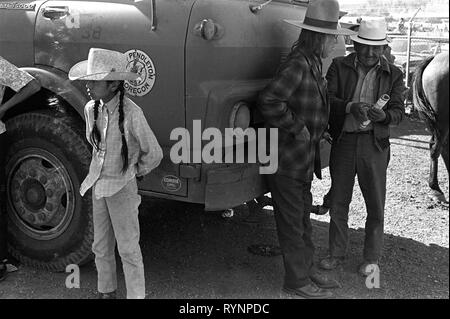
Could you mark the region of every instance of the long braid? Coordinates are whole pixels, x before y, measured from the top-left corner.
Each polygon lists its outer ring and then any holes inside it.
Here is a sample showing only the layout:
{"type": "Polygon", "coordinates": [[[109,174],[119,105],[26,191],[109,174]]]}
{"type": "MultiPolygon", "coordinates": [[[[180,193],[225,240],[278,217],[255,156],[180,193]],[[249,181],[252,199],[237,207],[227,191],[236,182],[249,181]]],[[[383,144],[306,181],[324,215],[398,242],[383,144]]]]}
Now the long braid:
{"type": "Polygon", "coordinates": [[[123,104],[124,94],[124,89],[123,82],[120,83],[119,90],[120,94],[119,99],[119,127],[121,134],[122,140],[122,144],[121,153],[123,161],[122,173],[126,172],[128,168],[128,148],[127,143],[125,138],[124,127],[124,108],[123,104]]]}
{"type": "Polygon", "coordinates": [[[94,120],[93,129],[91,133],[91,139],[93,143],[96,150],[99,150],[99,146],[101,138],[100,132],[97,125],[97,122],[99,110],[100,101],[98,100],[96,100],[94,104],[94,120]]]}

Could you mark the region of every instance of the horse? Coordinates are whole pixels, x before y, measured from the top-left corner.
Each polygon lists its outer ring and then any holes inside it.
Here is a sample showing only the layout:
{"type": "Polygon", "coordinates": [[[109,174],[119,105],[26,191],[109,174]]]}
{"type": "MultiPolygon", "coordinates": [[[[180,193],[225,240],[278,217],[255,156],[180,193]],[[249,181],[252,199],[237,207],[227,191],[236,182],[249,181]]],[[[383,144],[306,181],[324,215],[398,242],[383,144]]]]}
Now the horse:
{"type": "Polygon", "coordinates": [[[430,170],[428,180],[428,184],[431,189],[431,194],[434,199],[443,202],[447,202],[438,182],[438,159],[441,154],[447,169],[447,174],[449,171],[449,56],[448,52],[444,52],[424,59],[417,68],[414,75],[413,90],[413,102],[416,109],[421,117],[425,122],[432,135],[430,142],[430,170]]]}

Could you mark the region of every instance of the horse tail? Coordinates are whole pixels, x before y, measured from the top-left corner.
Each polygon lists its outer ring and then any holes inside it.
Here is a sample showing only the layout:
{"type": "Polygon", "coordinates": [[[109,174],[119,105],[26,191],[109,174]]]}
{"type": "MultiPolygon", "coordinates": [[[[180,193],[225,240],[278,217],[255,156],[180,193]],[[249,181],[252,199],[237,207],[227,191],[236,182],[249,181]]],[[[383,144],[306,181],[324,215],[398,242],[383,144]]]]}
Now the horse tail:
{"type": "Polygon", "coordinates": [[[423,87],[422,80],[422,76],[423,72],[430,62],[433,60],[434,56],[430,56],[423,60],[418,66],[416,70],[414,75],[413,90],[413,101],[414,105],[418,111],[420,116],[425,122],[428,128],[432,134],[433,140],[433,145],[431,149],[431,157],[436,159],[439,155],[439,151],[438,153],[436,147],[436,142],[441,140],[439,137],[440,133],[437,127],[436,113],[426,96],[423,87]]]}

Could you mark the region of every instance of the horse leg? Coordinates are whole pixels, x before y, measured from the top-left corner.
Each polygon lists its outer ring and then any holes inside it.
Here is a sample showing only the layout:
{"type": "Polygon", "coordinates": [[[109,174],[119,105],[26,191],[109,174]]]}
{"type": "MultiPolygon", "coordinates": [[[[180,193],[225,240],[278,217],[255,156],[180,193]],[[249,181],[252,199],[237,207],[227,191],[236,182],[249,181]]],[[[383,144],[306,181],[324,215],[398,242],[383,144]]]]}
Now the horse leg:
{"type": "MultiPolygon", "coordinates": [[[[447,169],[447,174],[449,174],[448,167],[448,151],[449,153],[448,146],[448,135],[443,145],[442,146],[441,154],[443,161],[444,159],[445,166],[447,169]]],[[[445,199],[445,195],[443,195],[443,202],[446,203],[448,202],[445,199]]]]}
{"type": "MultiPolygon", "coordinates": [[[[441,150],[441,155],[443,159],[446,166],[448,175],[450,175],[449,172],[449,138],[448,135],[443,145],[442,152],[441,150]]],[[[445,200],[444,202],[446,202],[445,200]]],[[[450,179],[450,176],[449,177],[450,179]]]]}
{"type": "Polygon", "coordinates": [[[431,189],[430,195],[434,200],[446,202],[445,196],[439,186],[438,179],[438,161],[440,152],[436,149],[438,144],[433,135],[430,141],[430,169],[429,173],[428,184],[431,189]]]}
{"type": "Polygon", "coordinates": [[[444,143],[441,151],[441,155],[443,159],[447,169],[448,175],[449,173],[449,138],[448,135],[444,143]]]}
{"type": "Polygon", "coordinates": [[[430,163],[430,171],[428,180],[428,184],[431,190],[431,197],[439,201],[445,201],[445,197],[442,191],[439,186],[438,181],[438,158],[431,158],[430,163]]]}

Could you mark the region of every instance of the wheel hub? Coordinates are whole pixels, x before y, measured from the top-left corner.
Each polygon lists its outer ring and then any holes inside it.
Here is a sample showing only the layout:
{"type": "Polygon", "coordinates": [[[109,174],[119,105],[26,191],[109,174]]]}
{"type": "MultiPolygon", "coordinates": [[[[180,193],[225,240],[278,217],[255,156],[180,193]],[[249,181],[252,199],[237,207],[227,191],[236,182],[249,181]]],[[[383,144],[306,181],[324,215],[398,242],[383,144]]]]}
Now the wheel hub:
{"type": "Polygon", "coordinates": [[[31,210],[37,211],[45,207],[46,199],[46,192],[44,186],[38,181],[34,179],[28,179],[23,182],[22,187],[21,195],[24,199],[24,205],[28,207],[31,210]]]}
{"type": "Polygon", "coordinates": [[[53,238],[63,231],[72,217],[73,211],[74,192],[67,172],[53,155],[39,151],[43,154],[35,153],[20,157],[15,161],[16,165],[12,169],[8,178],[10,197],[10,203],[15,213],[14,220],[25,229],[33,236],[42,239],[48,238],[49,239],[53,238]]]}

